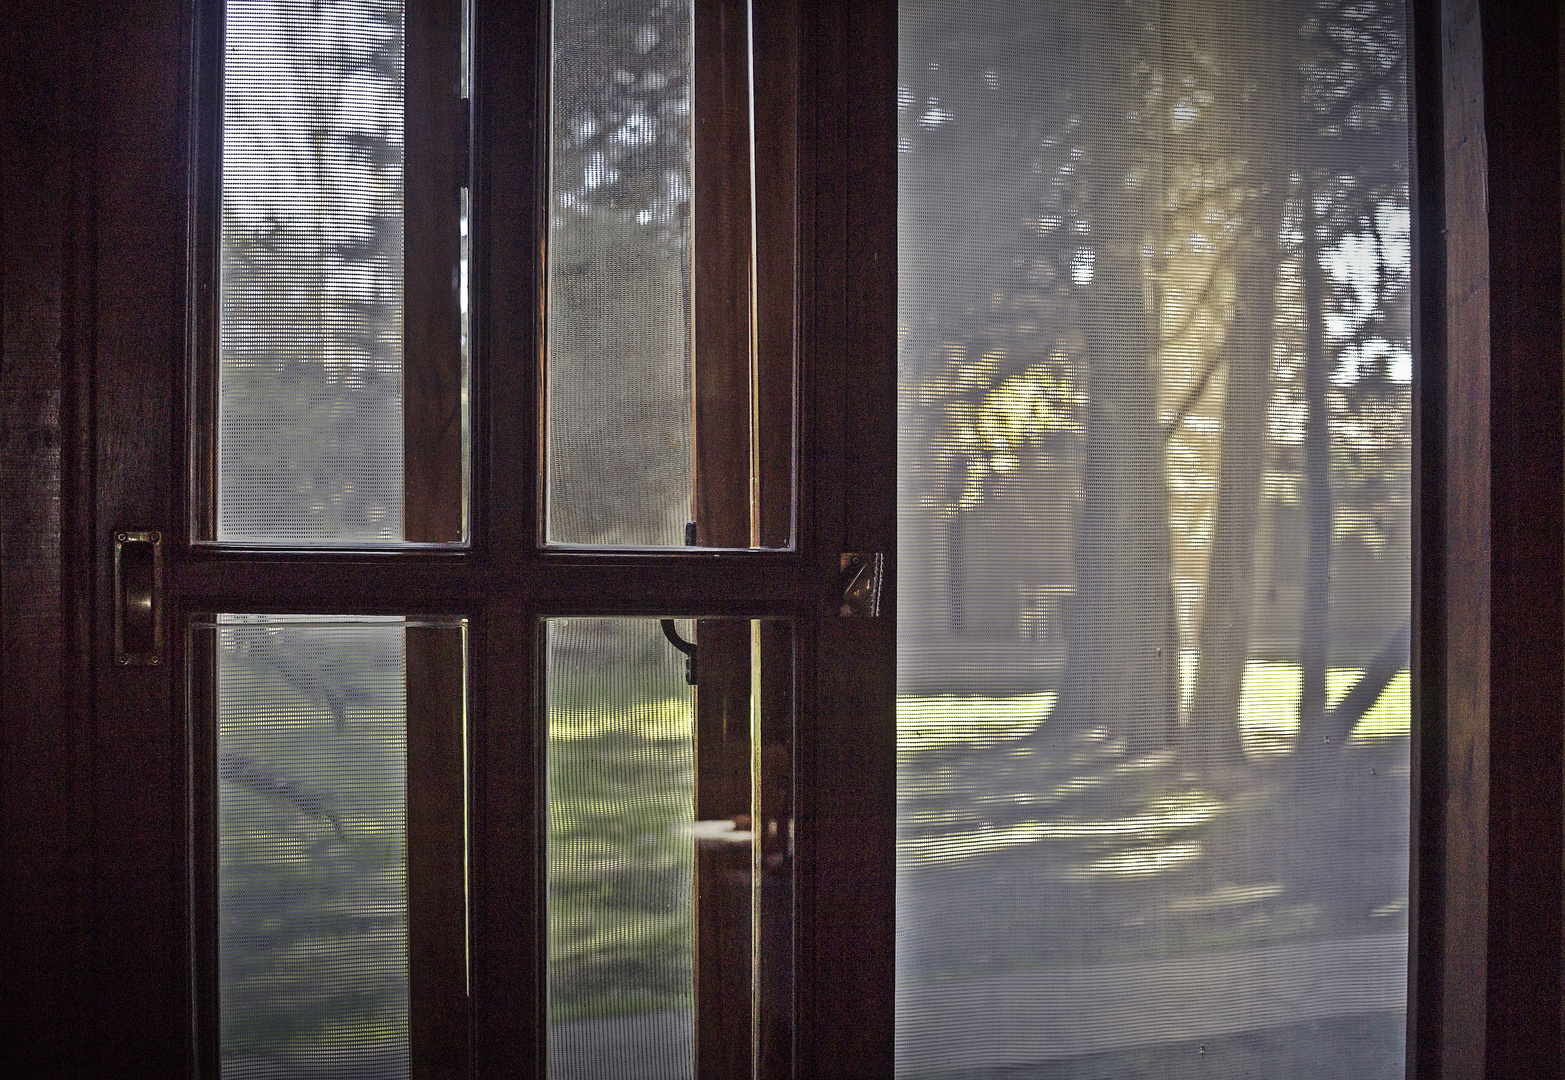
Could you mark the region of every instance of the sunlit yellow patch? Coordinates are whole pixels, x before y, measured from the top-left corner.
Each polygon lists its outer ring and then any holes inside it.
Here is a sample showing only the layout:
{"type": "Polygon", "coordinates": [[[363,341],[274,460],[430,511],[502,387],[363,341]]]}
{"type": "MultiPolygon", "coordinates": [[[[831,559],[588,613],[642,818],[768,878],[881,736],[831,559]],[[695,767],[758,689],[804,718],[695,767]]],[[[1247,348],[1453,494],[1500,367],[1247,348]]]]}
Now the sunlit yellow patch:
{"type": "Polygon", "coordinates": [[[1201,844],[1193,842],[1186,842],[1157,847],[1137,849],[1118,853],[1097,860],[1071,873],[1070,877],[1109,876],[1142,876],[1161,873],[1198,857],[1201,852],[1201,844]]]}
{"type": "Polygon", "coordinates": [[[946,695],[926,697],[898,697],[897,718],[899,742],[903,749],[920,751],[951,744],[986,744],[1020,737],[1036,727],[1052,709],[1056,696],[1054,690],[1036,694],[1000,697],[946,695]]]}
{"type": "MultiPolygon", "coordinates": [[[[904,753],[962,744],[980,746],[1023,737],[1047,719],[1056,699],[1054,690],[1035,694],[1001,697],[948,695],[898,698],[897,716],[899,744],[904,753]]],[[[1301,679],[1298,665],[1257,660],[1247,664],[1240,701],[1240,727],[1247,753],[1262,755],[1291,751],[1297,734],[1301,679]]],[[[1410,728],[1410,680],[1406,669],[1395,676],[1352,731],[1351,741],[1408,736],[1410,728]]],[[[1338,667],[1327,672],[1327,708],[1334,707],[1362,677],[1362,670],[1338,667]]],[[[1187,707],[1199,664],[1197,654],[1190,650],[1181,655],[1180,674],[1182,696],[1187,707]]]]}
{"type": "MultiPolygon", "coordinates": [[[[1291,750],[1298,731],[1298,708],[1301,686],[1300,670],[1297,665],[1252,660],[1246,667],[1240,707],[1240,726],[1247,752],[1265,754],[1291,750]]],[[[1351,735],[1352,740],[1406,736],[1410,729],[1410,684],[1408,672],[1403,670],[1390,681],[1375,703],[1358,722],[1351,735]]],[[[1362,677],[1362,670],[1350,668],[1329,669],[1326,676],[1327,708],[1334,707],[1362,677]]]]}
{"type": "MultiPolygon", "coordinates": [[[[1044,841],[1110,841],[1127,838],[1149,840],[1205,824],[1221,810],[1219,804],[1200,797],[1170,798],[1160,801],[1147,812],[1120,819],[1089,821],[1025,821],[1002,827],[987,827],[955,833],[904,840],[899,846],[901,857],[918,862],[938,862],[965,858],[1018,845],[1044,841]]],[[[1094,872],[1146,873],[1153,869],[1131,870],[1131,866],[1157,867],[1151,853],[1195,846],[1175,844],[1123,853],[1101,859],[1090,868],[1094,872]],[[1127,858],[1123,869],[1115,870],[1115,858],[1127,858]]],[[[1190,856],[1181,854],[1176,862],[1190,856]]]]}
{"type": "Polygon", "coordinates": [[[654,741],[690,739],[693,728],[690,702],[674,698],[659,701],[639,702],[629,707],[617,708],[566,710],[551,712],[549,730],[550,739],[585,739],[613,733],[633,733],[638,737],[654,741]]]}

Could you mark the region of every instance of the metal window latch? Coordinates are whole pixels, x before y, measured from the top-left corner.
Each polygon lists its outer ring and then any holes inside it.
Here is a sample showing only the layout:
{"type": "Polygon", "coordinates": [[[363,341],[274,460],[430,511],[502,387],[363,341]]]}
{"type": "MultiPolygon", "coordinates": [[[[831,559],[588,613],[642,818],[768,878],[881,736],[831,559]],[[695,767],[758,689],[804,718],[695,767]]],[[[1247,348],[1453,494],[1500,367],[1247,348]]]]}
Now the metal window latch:
{"type": "Polygon", "coordinates": [[[679,635],[673,619],[661,619],[660,626],[665,637],[671,645],[685,656],[685,677],[688,685],[696,685],[698,680],[697,663],[697,644],[684,639],[679,635]]]}
{"type": "Polygon", "coordinates": [[[114,646],[116,663],[121,666],[156,666],[161,663],[164,645],[163,586],[163,563],[160,532],[154,531],[119,531],[114,536],[113,566],[114,578],[114,646]]]}
{"type": "MultiPolygon", "coordinates": [[[[698,681],[698,671],[697,662],[698,648],[696,643],[682,638],[676,628],[675,621],[670,618],[660,619],[660,626],[667,641],[685,657],[685,678],[688,685],[695,686],[698,681]]],[[[687,521],[684,526],[684,542],[686,546],[694,546],[696,542],[696,532],[697,526],[695,521],[687,521]]]]}
{"type": "Polygon", "coordinates": [[[839,581],[843,588],[839,617],[876,618],[880,616],[881,596],[885,557],[880,552],[841,553],[839,564],[839,581]]]}

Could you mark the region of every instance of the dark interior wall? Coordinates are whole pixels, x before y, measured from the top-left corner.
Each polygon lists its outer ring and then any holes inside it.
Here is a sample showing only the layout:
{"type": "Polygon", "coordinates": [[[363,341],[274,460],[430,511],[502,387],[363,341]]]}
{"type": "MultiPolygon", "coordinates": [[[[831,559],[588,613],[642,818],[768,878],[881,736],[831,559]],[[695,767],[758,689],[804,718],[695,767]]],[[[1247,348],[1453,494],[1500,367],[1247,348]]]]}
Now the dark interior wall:
{"type": "Polygon", "coordinates": [[[76,420],[90,390],[72,377],[87,338],[77,289],[81,231],[89,209],[80,169],[78,107],[86,82],[88,13],[61,5],[33,5],[7,0],[0,15],[0,396],[0,1075],[25,1076],[70,1069],[81,1044],[89,968],[85,937],[91,864],[87,824],[79,811],[88,755],[86,724],[90,708],[85,670],[87,607],[74,589],[90,579],[77,571],[91,564],[82,512],[85,429],[76,420]]]}
{"type": "Polygon", "coordinates": [[[1490,272],[1492,637],[1491,642],[1489,924],[1487,1073],[1492,1076],[1559,1076],[1561,1069],[1561,1035],[1562,775],[1565,771],[1565,594],[1565,417],[1561,339],[1560,12],[1558,3],[1484,3],[1482,23],[1490,272]]]}

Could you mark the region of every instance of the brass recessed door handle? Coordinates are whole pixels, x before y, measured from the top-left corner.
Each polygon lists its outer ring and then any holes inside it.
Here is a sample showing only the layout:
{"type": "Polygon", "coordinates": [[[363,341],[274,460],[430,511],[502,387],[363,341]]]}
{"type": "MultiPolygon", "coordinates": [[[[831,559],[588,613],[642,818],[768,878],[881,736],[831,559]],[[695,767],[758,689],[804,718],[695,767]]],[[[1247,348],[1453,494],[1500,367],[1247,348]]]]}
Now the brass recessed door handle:
{"type": "Polygon", "coordinates": [[[114,642],[116,663],[121,666],[144,665],[156,666],[161,663],[164,645],[163,600],[163,575],[161,535],[158,531],[118,531],[114,537],[114,642]]]}
{"type": "Polygon", "coordinates": [[[847,618],[879,618],[885,558],[883,553],[875,552],[841,553],[839,561],[839,583],[843,591],[838,615],[847,618]]]}

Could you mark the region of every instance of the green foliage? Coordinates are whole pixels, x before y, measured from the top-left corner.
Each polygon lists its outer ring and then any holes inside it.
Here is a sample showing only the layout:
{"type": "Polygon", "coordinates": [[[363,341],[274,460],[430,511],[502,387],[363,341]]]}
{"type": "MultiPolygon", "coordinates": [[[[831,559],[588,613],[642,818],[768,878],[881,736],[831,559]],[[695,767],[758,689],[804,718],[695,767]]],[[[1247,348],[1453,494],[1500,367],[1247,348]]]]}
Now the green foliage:
{"type": "Polygon", "coordinates": [[[394,0],[233,0],[226,6],[218,354],[219,534],[223,539],[266,540],[307,537],[326,541],[393,542],[402,537],[403,109],[402,6],[394,0]]]}

